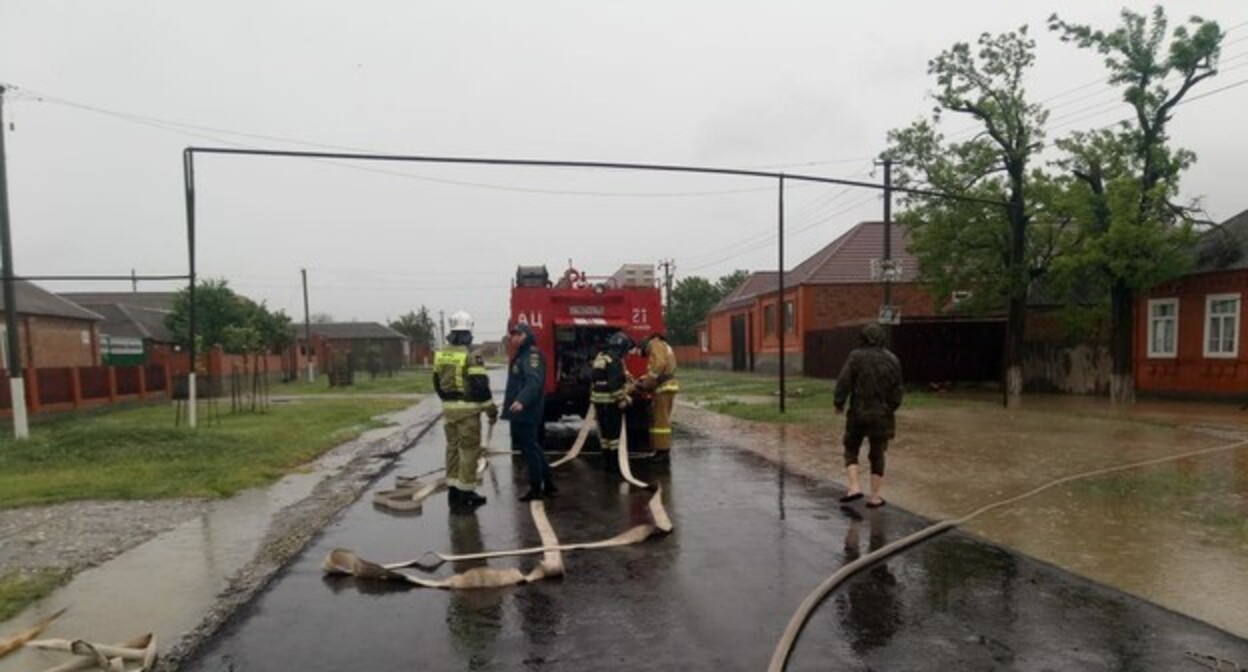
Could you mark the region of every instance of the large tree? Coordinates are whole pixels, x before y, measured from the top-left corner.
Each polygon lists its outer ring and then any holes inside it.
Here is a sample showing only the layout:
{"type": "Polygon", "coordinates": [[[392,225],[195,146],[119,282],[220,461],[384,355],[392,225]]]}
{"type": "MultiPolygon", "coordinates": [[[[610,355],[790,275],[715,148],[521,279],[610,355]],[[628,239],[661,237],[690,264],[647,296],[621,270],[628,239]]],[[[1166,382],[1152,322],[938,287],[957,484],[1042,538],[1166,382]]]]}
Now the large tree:
{"type": "Polygon", "coordinates": [[[418,311],[410,311],[389,324],[390,328],[404,335],[415,345],[419,347],[432,348],[434,344],[435,325],[427,308],[422,305],[418,311]]]}
{"type": "Polygon", "coordinates": [[[673,289],[671,299],[671,312],[667,317],[666,324],[667,336],[672,343],[678,345],[692,345],[697,343],[697,325],[706,319],[707,314],[720,300],[738,287],[749,274],[745,271],[739,270],[731,274],[723,276],[714,282],[700,276],[690,276],[678,280],[673,289]]]}
{"type": "Polygon", "coordinates": [[[1108,285],[1112,360],[1111,399],[1124,403],[1134,402],[1134,310],[1137,294],[1181,270],[1192,244],[1191,221],[1184,209],[1176,205],[1181,174],[1196,158],[1191,152],[1170,146],[1168,128],[1174,110],[1197,84],[1215,75],[1224,34],[1217,24],[1195,17],[1170,32],[1165,11],[1159,4],[1150,17],[1123,9],[1119,26],[1109,32],[1051,17],[1048,25],[1066,41],[1104,55],[1111,85],[1122,88],[1123,100],[1132,108],[1132,118],[1115,128],[1076,133],[1057,144],[1065,153],[1064,164],[1088,204],[1085,224],[1088,242],[1074,260],[1085,274],[1096,274],[1108,285]]]}
{"type": "MultiPolygon", "coordinates": [[[[256,303],[234,292],[225,279],[208,279],[199,282],[196,288],[196,328],[199,344],[208,346],[221,345],[228,351],[239,354],[253,352],[259,349],[274,351],[289,345],[291,341],[289,330],[290,318],[282,311],[270,312],[264,303],[256,303]]],[[[190,298],[188,289],[182,289],[175,297],[172,312],[166,319],[166,325],[173,333],[176,343],[184,347],[189,344],[190,298]]]]}
{"type": "Polygon", "coordinates": [[[913,251],[919,259],[921,275],[947,299],[954,290],[970,290],[973,302],[1007,310],[1004,393],[1006,406],[1016,406],[1022,398],[1022,352],[1028,292],[1033,282],[1052,259],[1067,222],[1042,220],[1049,230],[1039,236],[1032,233],[1039,209],[1037,195],[1054,190],[1051,181],[1033,166],[1033,160],[1042,149],[1047,111],[1027,98],[1023,80],[1034,63],[1034,44],[1025,27],[999,35],[981,34],[975,46],[959,42],[929,62],[928,72],[936,79],[932,117],[891,132],[885,156],[898,162],[899,186],[919,187],[961,198],[913,195],[905,199],[908,211],[901,218],[911,229],[913,251]],[[972,121],[974,130],[967,139],[948,138],[939,130],[942,120],[949,114],[972,121]]]}

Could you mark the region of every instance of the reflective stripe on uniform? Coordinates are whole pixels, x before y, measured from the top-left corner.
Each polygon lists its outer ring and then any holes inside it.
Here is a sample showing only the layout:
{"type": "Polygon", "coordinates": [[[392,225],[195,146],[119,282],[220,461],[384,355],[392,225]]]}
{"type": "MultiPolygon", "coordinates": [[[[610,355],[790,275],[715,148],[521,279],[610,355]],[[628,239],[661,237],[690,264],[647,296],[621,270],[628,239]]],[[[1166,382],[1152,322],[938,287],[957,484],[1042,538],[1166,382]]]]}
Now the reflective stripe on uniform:
{"type": "Polygon", "coordinates": [[[674,380],[666,382],[657,388],[656,392],[661,393],[674,393],[679,391],[679,384],[674,380]]]}
{"type": "Polygon", "coordinates": [[[663,428],[653,427],[649,430],[651,434],[671,434],[672,432],[671,428],[663,428]]]}
{"type": "Polygon", "coordinates": [[[473,402],[457,400],[446,400],[442,402],[444,410],[472,410],[485,411],[493,402],[473,402]]]}

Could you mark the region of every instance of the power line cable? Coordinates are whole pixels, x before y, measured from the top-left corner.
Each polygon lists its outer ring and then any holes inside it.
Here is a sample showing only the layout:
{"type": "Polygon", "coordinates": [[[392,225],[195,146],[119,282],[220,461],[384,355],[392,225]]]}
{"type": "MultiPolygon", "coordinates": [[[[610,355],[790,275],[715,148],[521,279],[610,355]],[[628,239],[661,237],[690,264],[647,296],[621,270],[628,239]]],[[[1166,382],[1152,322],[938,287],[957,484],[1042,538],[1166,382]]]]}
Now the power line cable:
{"type": "MultiPolygon", "coordinates": [[[[19,95],[16,99],[53,104],[112,117],[132,123],[248,149],[258,149],[258,147],[205,134],[217,133],[307,147],[355,152],[370,152],[374,150],[356,147],[315,142],[280,136],[256,133],[190,123],[115,110],[69,100],[16,85],[5,84],[19,95]]],[[[672,192],[626,192],[537,188],[434,177],[374,167],[323,160],[327,163],[356,170],[455,186],[547,195],[628,198],[676,198],[721,196],[765,192],[773,187],[757,187],[715,190],[672,192]]],[[[815,165],[815,161],[807,163],[792,166],[815,165]]],[[[843,162],[855,162],[862,159],[852,158],[843,162]]],[[[793,187],[808,188],[808,184],[800,184],[793,187]]],[[[843,161],[821,162],[831,165],[843,161]]]]}

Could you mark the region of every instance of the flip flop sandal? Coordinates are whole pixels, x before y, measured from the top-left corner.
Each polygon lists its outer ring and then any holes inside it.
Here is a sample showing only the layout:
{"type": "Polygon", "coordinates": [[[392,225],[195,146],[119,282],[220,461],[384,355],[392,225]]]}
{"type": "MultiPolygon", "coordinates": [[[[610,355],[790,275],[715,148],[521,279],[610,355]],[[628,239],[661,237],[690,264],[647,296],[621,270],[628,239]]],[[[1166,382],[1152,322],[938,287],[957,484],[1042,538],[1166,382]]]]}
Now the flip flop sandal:
{"type": "Polygon", "coordinates": [[[838,502],[844,503],[848,503],[860,500],[864,497],[863,493],[859,492],[854,494],[848,494],[840,497],[838,502]]]}
{"type": "Polygon", "coordinates": [[[878,502],[869,502],[866,504],[866,508],[876,508],[883,507],[887,502],[882,499],[878,502]]]}

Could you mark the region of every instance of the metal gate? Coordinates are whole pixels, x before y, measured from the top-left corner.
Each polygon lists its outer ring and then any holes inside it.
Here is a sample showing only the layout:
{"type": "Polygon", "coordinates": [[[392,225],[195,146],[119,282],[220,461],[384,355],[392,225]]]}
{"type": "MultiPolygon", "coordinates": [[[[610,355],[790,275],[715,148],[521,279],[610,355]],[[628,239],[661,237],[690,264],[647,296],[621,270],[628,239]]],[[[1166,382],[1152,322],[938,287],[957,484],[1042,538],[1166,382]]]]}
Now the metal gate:
{"type": "Polygon", "coordinates": [[[743,314],[731,317],[731,337],[732,371],[743,371],[747,370],[747,358],[748,346],[746,336],[746,318],[743,314]]]}

